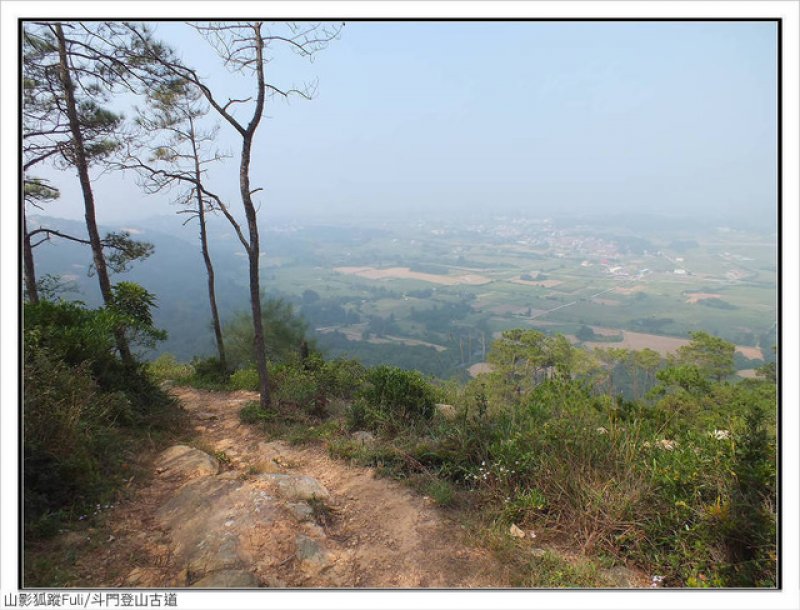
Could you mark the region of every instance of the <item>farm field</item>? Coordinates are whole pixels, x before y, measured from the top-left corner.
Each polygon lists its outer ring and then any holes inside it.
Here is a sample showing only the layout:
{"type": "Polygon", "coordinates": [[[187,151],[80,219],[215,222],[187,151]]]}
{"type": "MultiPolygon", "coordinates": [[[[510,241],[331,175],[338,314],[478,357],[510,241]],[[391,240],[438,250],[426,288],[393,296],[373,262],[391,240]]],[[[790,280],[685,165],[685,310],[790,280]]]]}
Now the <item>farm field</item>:
{"type": "MultiPolygon", "coordinates": [[[[632,350],[640,350],[648,348],[653,350],[664,356],[676,353],[679,348],[689,344],[689,340],[675,337],[642,333],[617,329],[594,329],[597,334],[621,334],[622,340],[611,343],[590,341],[584,342],[584,346],[592,348],[602,348],[610,346],[624,348],[632,350]]],[[[736,351],[749,359],[758,360],[763,359],[763,352],[757,347],[736,345],[736,351]]]]}
{"type": "Polygon", "coordinates": [[[492,282],[489,278],[479,275],[468,274],[458,275],[439,275],[412,271],[407,267],[395,267],[384,269],[377,269],[370,267],[338,267],[333,270],[345,274],[356,275],[370,280],[391,279],[409,279],[450,286],[459,284],[474,285],[480,285],[492,282]]]}
{"type": "Polygon", "coordinates": [[[452,221],[379,224],[313,229],[313,242],[298,231],[296,251],[270,253],[267,283],[273,292],[295,303],[316,332],[320,346],[336,353],[356,357],[382,349],[425,369],[428,358],[451,374],[466,375],[467,368],[482,361],[488,343],[503,330],[520,327],[573,336],[583,326],[593,327],[601,338],[584,342],[589,347],[650,348],[665,356],[688,342],[690,331],[704,330],[736,343],[739,370],[750,370],[770,356],[776,330],[776,247],[773,235],[703,227],[633,236],[623,228],[604,230],[601,238],[592,226],[580,223],[561,229],[544,219],[488,219],[477,225],[452,221]],[[322,303],[336,308],[338,318],[315,313],[322,303]],[[313,305],[303,304],[303,294],[310,290],[319,301],[313,305]]]}

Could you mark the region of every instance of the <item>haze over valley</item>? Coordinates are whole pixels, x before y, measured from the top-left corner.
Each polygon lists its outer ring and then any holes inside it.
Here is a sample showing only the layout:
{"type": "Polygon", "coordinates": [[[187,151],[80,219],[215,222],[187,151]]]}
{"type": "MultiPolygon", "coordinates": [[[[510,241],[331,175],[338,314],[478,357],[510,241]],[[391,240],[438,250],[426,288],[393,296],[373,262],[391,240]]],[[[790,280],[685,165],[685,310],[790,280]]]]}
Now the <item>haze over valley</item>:
{"type": "MultiPolygon", "coordinates": [[[[462,218],[439,215],[409,217],[318,223],[312,219],[280,220],[264,224],[262,275],[267,296],[288,300],[309,325],[310,334],[327,355],[354,357],[368,363],[389,362],[437,376],[462,376],[485,360],[485,348],[504,330],[521,326],[566,334],[572,341],[590,347],[652,348],[665,356],[688,342],[688,332],[703,329],[737,344],[737,368],[745,376],[766,359],[771,361],[776,329],[776,233],[700,223],[689,217],[624,214],[613,216],[478,216],[462,218]]],[[[182,226],[180,217],[164,216],[105,227],[125,231],[156,246],[154,255],[119,277],[140,283],[159,297],[153,318],[169,335],[149,357],[168,352],[184,360],[213,353],[213,334],[207,322],[206,288],[194,225],[182,226]]],[[[247,265],[239,244],[222,219],[215,218],[210,232],[223,322],[247,308],[247,265]]],[[[42,272],[59,276],[78,291],[67,296],[98,305],[99,293],[87,270],[92,258],[80,244],[43,245],[38,252],[42,272]]],[[[35,219],[43,225],[79,232],[79,223],[49,218],[35,219]]]]}

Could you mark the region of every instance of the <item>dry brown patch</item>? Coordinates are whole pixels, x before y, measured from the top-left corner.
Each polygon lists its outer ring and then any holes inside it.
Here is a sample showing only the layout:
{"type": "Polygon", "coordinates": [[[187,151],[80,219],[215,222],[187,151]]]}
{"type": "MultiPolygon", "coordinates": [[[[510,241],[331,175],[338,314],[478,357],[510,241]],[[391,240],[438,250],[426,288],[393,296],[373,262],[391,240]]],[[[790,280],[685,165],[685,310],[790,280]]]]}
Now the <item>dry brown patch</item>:
{"type": "Polygon", "coordinates": [[[563,283],[561,280],[550,279],[548,280],[525,280],[518,278],[510,280],[510,281],[517,284],[550,288],[557,286],[563,283]]]}
{"type": "Polygon", "coordinates": [[[621,331],[617,329],[607,328],[594,326],[590,326],[595,334],[603,336],[617,336],[621,335],[621,331]]]}
{"type": "Polygon", "coordinates": [[[492,365],[488,363],[484,362],[480,362],[472,365],[467,369],[471,377],[476,377],[480,374],[489,373],[494,370],[492,365]]]}
{"type": "Polygon", "coordinates": [[[372,267],[336,267],[334,271],[345,274],[355,275],[373,280],[390,279],[410,279],[443,285],[481,285],[489,283],[491,279],[481,275],[475,274],[449,275],[439,275],[412,271],[407,267],[397,267],[382,269],[376,269],[372,267]]]}
{"type": "Polygon", "coordinates": [[[723,296],[721,294],[711,293],[706,293],[698,292],[696,293],[686,293],[687,300],[685,301],[688,303],[695,304],[703,300],[715,298],[720,298],[723,296]]]}
{"type": "Polygon", "coordinates": [[[756,347],[746,346],[736,346],[736,351],[740,353],[749,359],[758,359],[763,360],[764,358],[763,352],[760,348],[756,347]]]}
{"type": "Polygon", "coordinates": [[[642,284],[634,285],[635,286],[625,287],[619,286],[614,288],[613,291],[619,294],[629,295],[637,292],[641,292],[646,290],[646,286],[642,284]]]}
{"type": "MultiPolygon", "coordinates": [[[[690,340],[677,337],[666,336],[613,329],[598,329],[593,327],[598,334],[613,335],[621,334],[623,339],[612,344],[605,342],[587,342],[583,345],[590,347],[620,347],[638,351],[647,348],[651,349],[664,356],[676,353],[679,348],[689,344],[690,340]]],[[[763,359],[763,354],[760,348],[745,346],[736,346],[736,351],[751,359],[763,359]]]]}

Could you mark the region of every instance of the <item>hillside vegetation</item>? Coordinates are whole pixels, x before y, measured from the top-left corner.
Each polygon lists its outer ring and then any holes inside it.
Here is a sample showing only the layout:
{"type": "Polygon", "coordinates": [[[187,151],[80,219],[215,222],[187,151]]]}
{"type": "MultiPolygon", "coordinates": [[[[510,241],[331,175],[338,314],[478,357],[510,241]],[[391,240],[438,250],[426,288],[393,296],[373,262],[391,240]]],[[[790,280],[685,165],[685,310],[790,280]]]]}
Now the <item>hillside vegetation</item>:
{"type": "MultiPolygon", "coordinates": [[[[313,353],[303,359],[296,355],[271,365],[273,409],[265,412],[255,402],[242,408],[241,420],[263,426],[267,435],[285,437],[295,442],[323,442],[333,455],[410,482],[441,505],[477,516],[486,532],[507,532],[511,525],[535,532],[539,540],[576,549],[607,562],[637,566],[667,586],[774,586],[776,554],[775,369],[765,366],[758,379],[731,381],[733,345],[704,333],[694,333],[690,344],[669,361],[626,351],[627,365],[612,361],[597,369],[594,354],[572,347],[562,336],[519,330],[505,332],[488,354],[495,370],[463,385],[424,377],[419,372],[383,365],[367,369],[355,361],[330,360],[313,353]],[[611,378],[617,366],[641,387],[650,385],[636,400],[624,400],[611,378]],[[351,436],[361,430],[377,436],[374,445],[351,436]]],[[[211,373],[207,361],[187,367],[164,355],[149,366],[157,378],[214,389],[256,389],[256,371],[243,367],[229,376],[211,373]]],[[[525,555],[511,553],[512,561],[526,562],[525,555]]]]}
{"type": "MultiPolygon", "coordinates": [[[[764,366],[757,379],[732,381],[733,344],[698,331],[674,359],[664,360],[647,352],[591,352],[571,346],[563,337],[530,330],[508,330],[492,345],[487,358],[494,369],[465,384],[446,382],[387,365],[368,368],[353,360],[326,360],[304,342],[302,325],[287,308],[272,304],[264,309],[282,314],[283,322],[274,324],[270,369],[271,409],[265,411],[255,401],[241,409],[241,420],[263,427],[266,434],[300,442],[324,443],[331,455],[409,482],[442,506],[475,518],[489,541],[513,527],[535,532],[539,542],[576,550],[607,563],[635,566],[668,586],[774,586],[776,558],[776,390],[774,366],[764,366]],[[375,436],[374,444],[354,439],[352,432],[368,432],[375,436]],[[634,401],[623,398],[620,385],[636,386],[634,401]]],[[[182,365],[168,354],[147,365],[126,368],[113,350],[113,330],[122,324],[130,337],[158,338],[148,316],[151,295],[138,294],[140,307],[88,309],[76,303],[42,301],[25,307],[25,524],[31,540],[46,538],[70,521],[86,519],[114,498],[146,437],[154,448],[165,435],[181,431],[177,405],[156,385],[165,381],[216,390],[254,390],[259,382],[246,346],[250,344],[245,323],[229,326],[230,347],[239,368],[225,371],[213,358],[182,365]]],[[[522,552],[501,545],[500,550],[531,576],[520,584],[535,585],[534,567],[522,552]]]]}

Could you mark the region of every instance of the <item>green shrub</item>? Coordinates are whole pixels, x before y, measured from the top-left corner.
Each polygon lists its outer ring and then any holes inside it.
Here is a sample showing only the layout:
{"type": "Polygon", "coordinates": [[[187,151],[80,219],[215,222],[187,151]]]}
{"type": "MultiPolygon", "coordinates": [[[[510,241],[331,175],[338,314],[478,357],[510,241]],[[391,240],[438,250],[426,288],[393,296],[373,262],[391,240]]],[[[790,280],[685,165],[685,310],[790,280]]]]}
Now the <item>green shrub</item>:
{"type": "Polygon", "coordinates": [[[317,382],[313,373],[295,364],[282,364],[271,367],[269,378],[272,399],[281,405],[294,406],[306,411],[314,409],[317,397],[321,398],[317,382]]]}
{"type": "Polygon", "coordinates": [[[241,422],[248,424],[255,424],[267,422],[273,419],[272,414],[262,409],[258,401],[250,401],[243,406],[239,413],[241,422]]]}
{"type": "Polygon", "coordinates": [[[323,363],[315,372],[320,388],[327,396],[345,399],[350,399],[354,397],[363,384],[366,376],[366,368],[356,360],[334,359],[323,363]]]}
{"type": "Polygon", "coordinates": [[[124,408],[114,403],[125,399],[118,396],[103,394],[91,376],[88,365],[72,367],[57,359],[41,348],[32,347],[27,350],[24,372],[25,391],[23,432],[24,438],[24,502],[26,520],[35,520],[45,514],[73,504],[84,505],[99,497],[107,486],[105,479],[109,473],[109,468],[119,457],[119,434],[114,427],[114,413],[124,408]]]}
{"type": "Polygon", "coordinates": [[[192,361],[192,366],[194,370],[194,374],[189,382],[194,386],[205,389],[213,389],[222,390],[226,389],[230,374],[222,365],[219,359],[215,357],[202,358],[196,357],[192,361]]]}
{"type": "Polygon", "coordinates": [[[248,368],[246,369],[241,369],[236,371],[230,376],[229,385],[231,389],[236,390],[259,391],[259,378],[257,370],[253,368],[248,368]]]}
{"type": "Polygon", "coordinates": [[[115,356],[114,329],[118,319],[116,315],[104,309],[90,310],[75,302],[57,302],[41,301],[35,304],[27,303],[24,308],[25,349],[45,348],[53,358],[60,360],[69,365],[76,366],[87,363],[95,377],[102,383],[108,377],[123,367],[115,356]]]}
{"type": "Polygon", "coordinates": [[[733,470],[736,475],[731,492],[729,517],[723,528],[724,541],[730,559],[725,571],[726,581],[733,586],[775,586],[776,558],[773,550],[776,544],[776,486],[775,444],[769,430],[768,419],[764,409],[759,403],[753,403],[747,412],[740,441],[736,444],[733,462],[733,470]]]}
{"type": "Polygon", "coordinates": [[[128,424],[140,423],[147,418],[157,417],[169,410],[172,400],[156,386],[141,363],[127,366],[115,354],[114,330],[120,322],[119,316],[103,308],[91,310],[78,303],[41,301],[36,304],[24,304],[24,340],[25,352],[42,349],[55,361],[60,361],[69,366],[85,368],[102,392],[110,394],[118,393],[117,408],[114,417],[119,423],[128,424]]]}
{"type": "MultiPolygon", "coordinates": [[[[262,301],[262,320],[266,357],[273,362],[287,362],[296,356],[305,337],[307,324],[301,317],[295,314],[292,304],[280,299],[269,298],[262,301]]],[[[234,315],[230,321],[225,324],[224,335],[228,363],[235,368],[248,367],[256,362],[254,347],[254,332],[251,313],[242,312],[234,315]]]]}
{"type": "Polygon", "coordinates": [[[147,364],[146,368],[149,374],[157,381],[173,381],[179,383],[188,382],[194,373],[194,368],[188,364],[180,363],[176,360],[175,356],[169,353],[164,353],[154,360],[147,364]]]}
{"type": "Polygon", "coordinates": [[[114,332],[120,319],[103,308],[90,310],[77,303],[42,301],[36,304],[26,304],[24,312],[24,343],[23,462],[25,521],[26,534],[34,536],[52,533],[62,519],[108,497],[121,479],[127,454],[135,440],[145,435],[151,440],[180,425],[180,417],[174,401],[156,386],[142,364],[124,365],[115,354],[114,332]]]}
{"type": "Polygon", "coordinates": [[[369,406],[382,415],[386,417],[386,422],[400,422],[408,424],[420,420],[426,420],[431,418],[433,414],[436,394],[434,389],[423,377],[419,372],[405,370],[395,367],[383,365],[369,370],[366,377],[366,383],[362,389],[361,395],[369,406]]]}

